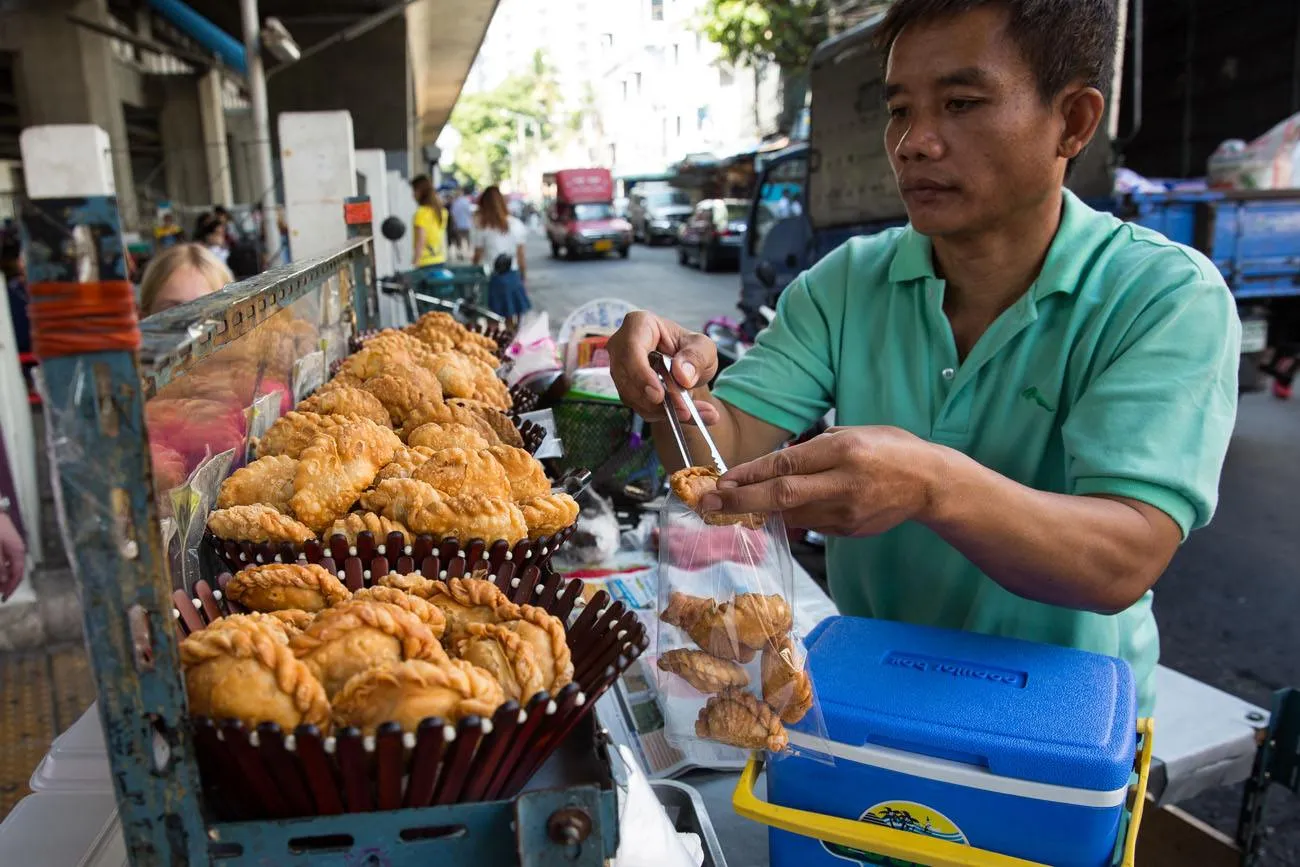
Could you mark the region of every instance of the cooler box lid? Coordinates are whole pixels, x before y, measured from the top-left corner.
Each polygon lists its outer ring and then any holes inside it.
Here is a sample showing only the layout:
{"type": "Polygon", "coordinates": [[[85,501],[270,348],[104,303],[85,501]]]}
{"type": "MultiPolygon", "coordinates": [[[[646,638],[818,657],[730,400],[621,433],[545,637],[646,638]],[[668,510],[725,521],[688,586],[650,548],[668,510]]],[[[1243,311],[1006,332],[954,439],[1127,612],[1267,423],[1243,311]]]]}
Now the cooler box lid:
{"type": "Polygon", "coordinates": [[[1079,789],[1113,791],[1128,785],[1136,746],[1136,691],[1132,673],[1126,661],[1085,651],[994,636],[886,621],[838,616],[823,621],[807,638],[808,664],[830,739],[842,745],[883,747],[983,767],[1000,776],[1079,789]]]}

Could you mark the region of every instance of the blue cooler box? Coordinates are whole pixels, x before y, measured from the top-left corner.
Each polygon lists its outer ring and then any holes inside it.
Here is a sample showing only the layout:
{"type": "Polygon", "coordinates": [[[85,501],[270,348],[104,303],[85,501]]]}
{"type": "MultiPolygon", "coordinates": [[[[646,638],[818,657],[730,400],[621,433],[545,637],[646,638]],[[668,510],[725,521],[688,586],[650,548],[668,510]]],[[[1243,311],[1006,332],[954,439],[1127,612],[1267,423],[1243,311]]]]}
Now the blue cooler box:
{"type": "MultiPolygon", "coordinates": [[[[909,831],[1055,867],[1101,867],[1112,863],[1123,823],[1136,746],[1136,693],[1131,669],[1123,660],[1077,650],[979,634],[857,618],[833,617],[820,624],[807,638],[808,662],[830,743],[810,734],[809,717],[789,731],[793,746],[829,750],[834,764],[803,756],[778,757],[768,763],[768,799],[772,804],[909,831]]],[[[771,863],[776,867],[861,864],[907,864],[775,828],[770,831],[771,863]]]]}

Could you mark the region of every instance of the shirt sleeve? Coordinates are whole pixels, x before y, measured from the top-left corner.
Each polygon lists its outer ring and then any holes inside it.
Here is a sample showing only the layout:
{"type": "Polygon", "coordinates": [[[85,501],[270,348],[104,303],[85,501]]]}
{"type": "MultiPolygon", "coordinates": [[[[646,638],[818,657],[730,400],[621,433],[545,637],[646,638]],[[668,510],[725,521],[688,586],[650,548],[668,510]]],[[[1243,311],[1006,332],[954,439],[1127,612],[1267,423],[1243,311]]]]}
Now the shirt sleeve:
{"type": "Polygon", "coordinates": [[[784,289],[778,302],[775,321],[759,334],[754,347],[720,375],[713,392],[719,399],[760,420],[796,435],[807,430],[831,408],[835,391],[837,359],[834,355],[836,323],[843,319],[844,293],[849,256],[848,246],[838,248],[784,289]]]}
{"type": "Polygon", "coordinates": [[[1142,501],[1170,515],[1185,535],[1209,522],[1217,502],[1218,482],[1235,421],[1241,328],[1232,296],[1223,282],[1200,278],[1160,291],[1130,322],[1108,363],[1088,382],[1070,409],[1062,428],[1070,493],[1085,495],[1111,495],[1142,501]]]}

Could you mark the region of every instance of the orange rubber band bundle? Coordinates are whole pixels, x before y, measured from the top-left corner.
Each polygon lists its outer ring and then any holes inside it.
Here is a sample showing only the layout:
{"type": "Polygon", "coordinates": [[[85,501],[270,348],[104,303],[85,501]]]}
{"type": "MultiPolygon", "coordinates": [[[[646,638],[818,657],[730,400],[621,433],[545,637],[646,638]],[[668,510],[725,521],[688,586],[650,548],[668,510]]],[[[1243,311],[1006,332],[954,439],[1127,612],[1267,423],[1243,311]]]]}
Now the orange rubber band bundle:
{"type": "Polygon", "coordinates": [[[124,279],[83,283],[58,281],[29,284],[29,312],[32,328],[33,349],[38,358],[45,359],[98,351],[133,351],[139,348],[141,339],[135,296],[132,284],[124,279]]]}

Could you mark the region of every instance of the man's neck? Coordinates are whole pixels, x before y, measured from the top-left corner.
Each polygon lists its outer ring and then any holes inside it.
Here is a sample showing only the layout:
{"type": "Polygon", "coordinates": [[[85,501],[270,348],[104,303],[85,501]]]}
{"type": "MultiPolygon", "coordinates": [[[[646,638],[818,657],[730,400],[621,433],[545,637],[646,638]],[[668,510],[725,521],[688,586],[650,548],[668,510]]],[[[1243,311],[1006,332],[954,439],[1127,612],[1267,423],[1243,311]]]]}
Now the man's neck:
{"type": "Polygon", "coordinates": [[[1060,223],[1064,194],[1058,191],[1035,206],[990,230],[971,235],[937,237],[932,240],[936,267],[947,284],[943,306],[950,317],[983,319],[988,324],[1024,294],[1037,278],[1060,223]]]}

